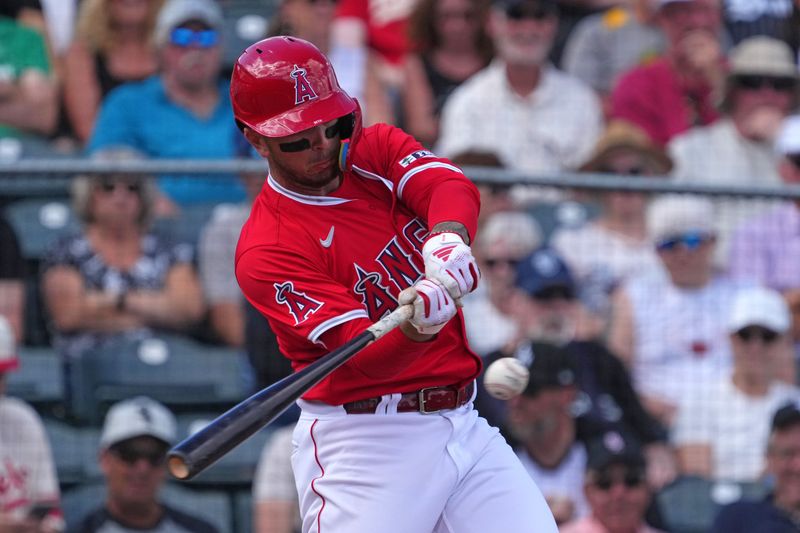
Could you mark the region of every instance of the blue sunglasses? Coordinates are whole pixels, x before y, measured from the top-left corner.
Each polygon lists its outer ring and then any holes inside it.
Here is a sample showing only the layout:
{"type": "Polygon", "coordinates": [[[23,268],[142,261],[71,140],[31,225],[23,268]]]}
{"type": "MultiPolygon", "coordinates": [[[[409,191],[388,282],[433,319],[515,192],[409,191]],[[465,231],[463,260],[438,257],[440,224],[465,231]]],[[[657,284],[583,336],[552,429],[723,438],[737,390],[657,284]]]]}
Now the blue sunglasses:
{"type": "Polygon", "coordinates": [[[193,46],[201,48],[210,48],[216,45],[219,41],[218,31],[212,30],[203,30],[197,31],[187,28],[175,28],[170,35],[170,44],[184,48],[193,46]]]}
{"type": "Polygon", "coordinates": [[[656,249],[659,251],[672,251],[680,245],[690,251],[696,250],[698,248],[703,244],[711,240],[713,238],[710,234],[695,232],[691,232],[682,235],[673,237],[659,241],[656,245],[656,249]]]}

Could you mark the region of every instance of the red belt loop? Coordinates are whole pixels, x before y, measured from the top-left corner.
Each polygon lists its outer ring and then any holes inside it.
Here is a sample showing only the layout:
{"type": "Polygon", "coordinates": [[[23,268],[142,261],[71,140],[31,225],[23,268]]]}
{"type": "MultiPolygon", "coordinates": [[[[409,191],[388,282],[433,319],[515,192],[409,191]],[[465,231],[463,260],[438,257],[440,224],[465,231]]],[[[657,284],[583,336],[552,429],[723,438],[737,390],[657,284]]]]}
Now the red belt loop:
{"type": "MultiPolygon", "coordinates": [[[[425,414],[435,413],[444,410],[457,408],[465,404],[471,399],[474,388],[474,381],[461,388],[453,386],[429,387],[413,392],[403,393],[397,407],[397,412],[419,412],[425,414]]],[[[348,414],[374,414],[382,399],[380,396],[346,403],[342,406],[348,414]]]]}

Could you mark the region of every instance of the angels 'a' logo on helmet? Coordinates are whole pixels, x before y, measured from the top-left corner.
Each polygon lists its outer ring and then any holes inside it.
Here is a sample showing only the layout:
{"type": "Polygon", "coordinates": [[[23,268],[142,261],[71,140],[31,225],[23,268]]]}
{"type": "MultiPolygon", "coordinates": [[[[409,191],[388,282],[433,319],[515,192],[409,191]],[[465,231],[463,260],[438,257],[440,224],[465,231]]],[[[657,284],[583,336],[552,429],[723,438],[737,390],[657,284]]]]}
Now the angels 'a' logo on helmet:
{"type": "Polygon", "coordinates": [[[318,96],[315,92],[310,83],[306,77],[307,71],[303,68],[294,65],[293,69],[290,74],[295,81],[295,105],[318,98],[318,96]]]}

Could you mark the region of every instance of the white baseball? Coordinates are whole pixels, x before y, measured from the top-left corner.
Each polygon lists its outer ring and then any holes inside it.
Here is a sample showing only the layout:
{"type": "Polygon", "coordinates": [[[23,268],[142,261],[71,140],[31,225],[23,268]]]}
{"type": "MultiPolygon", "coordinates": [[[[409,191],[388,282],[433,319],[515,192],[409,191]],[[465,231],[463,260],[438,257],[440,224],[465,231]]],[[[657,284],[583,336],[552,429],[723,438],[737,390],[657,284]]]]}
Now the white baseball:
{"type": "Polygon", "coordinates": [[[490,365],[486,370],[483,377],[484,387],[489,394],[494,397],[503,400],[507,400],[521,393],[527,386],[529,379],[529,371],[520,361],[512,357],[505,357],[497,360],[490,365]]]}

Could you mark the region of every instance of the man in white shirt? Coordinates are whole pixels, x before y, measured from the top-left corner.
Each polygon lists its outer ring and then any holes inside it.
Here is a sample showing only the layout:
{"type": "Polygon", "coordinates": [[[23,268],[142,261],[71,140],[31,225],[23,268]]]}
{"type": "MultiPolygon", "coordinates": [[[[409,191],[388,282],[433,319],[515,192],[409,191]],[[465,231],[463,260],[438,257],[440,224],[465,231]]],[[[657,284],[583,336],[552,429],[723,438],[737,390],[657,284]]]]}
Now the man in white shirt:
{"type": "Polygon", "coordinates": [[[538,174],[576,168],[588,157],[599,135],[602,125],[602,114],[598,98],[584,83],[550,65],[547,61],[558,23],[556,2],[552,0],[503,0],[495,4],[490,16],[489,29],[497,48],[497,60],[455,90],[443,109],[441,131],[437,152],[444,157],[470,151],[487,151],[496,153],[507,169],[538,174]]]}
{"type": "Polygon", "coordinates": [[[756,480],[764,471],[764,452],[767,442],[770,416],[784,403],[800,400],[800,388],[777,380],[774,375],[781,358],[791,351],[789,309],[780,294],[769,289],[755,287],[740,291],[733,305],[728,322],[728,329],[734,364],[732,373],[693,391],[680,406],[673,433],[673,439],[678,451],[680,467],[684,473],[728,481],[746,482],[756,480]]]}

